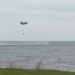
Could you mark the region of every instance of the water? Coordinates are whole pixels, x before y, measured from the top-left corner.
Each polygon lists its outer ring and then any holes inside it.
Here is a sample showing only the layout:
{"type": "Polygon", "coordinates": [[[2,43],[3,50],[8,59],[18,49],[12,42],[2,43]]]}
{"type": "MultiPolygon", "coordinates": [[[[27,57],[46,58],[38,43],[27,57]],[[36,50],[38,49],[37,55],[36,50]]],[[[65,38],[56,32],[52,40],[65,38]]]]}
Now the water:
{"type": "Polygon", "coordinates": [[[34,69],[38,68],[36,67],[39,63],[39,62],[41,63],[40,66],[41,69],[51,69],[55,70],[70,71],[74,71],[75,73],[75,42],[73,41],[33,41],[35,42],[29,41],[0,41],[0,66],[1,68],[14,67],[29,69],[34,69]]]}

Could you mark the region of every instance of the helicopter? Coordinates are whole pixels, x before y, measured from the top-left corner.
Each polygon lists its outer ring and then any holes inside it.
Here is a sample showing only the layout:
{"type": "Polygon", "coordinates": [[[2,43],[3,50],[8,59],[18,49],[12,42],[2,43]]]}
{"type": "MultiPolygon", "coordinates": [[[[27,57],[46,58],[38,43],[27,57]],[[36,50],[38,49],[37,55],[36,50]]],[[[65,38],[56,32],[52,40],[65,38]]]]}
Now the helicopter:
{"type": "Polygon", "coordinates": [[[20,24],[23,25],[27,24],[27,22],[25,21],[21,21],[20,24]]]}
{"type": "MultiPolygon", "coordinates": [[[[27,21],[21,21],[20,23],[21,25],[25,25],[28,24],[27,21]]],[[[24,36],[24,33],[23,34],[24,36]]]]}

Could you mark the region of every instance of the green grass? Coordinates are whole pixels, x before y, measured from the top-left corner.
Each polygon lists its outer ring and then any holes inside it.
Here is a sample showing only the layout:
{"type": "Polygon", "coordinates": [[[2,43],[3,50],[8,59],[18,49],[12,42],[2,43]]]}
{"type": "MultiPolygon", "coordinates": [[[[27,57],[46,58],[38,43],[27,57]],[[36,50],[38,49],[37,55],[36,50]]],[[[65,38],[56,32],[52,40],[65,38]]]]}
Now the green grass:
{"type": "Polygon", "coordinates": [[[75,72],[65,72],[61,71],[49,70],[29,70],[21,69],[9,68],[4,69],[0,68],[0,75],[75,75],[75,72]]]}

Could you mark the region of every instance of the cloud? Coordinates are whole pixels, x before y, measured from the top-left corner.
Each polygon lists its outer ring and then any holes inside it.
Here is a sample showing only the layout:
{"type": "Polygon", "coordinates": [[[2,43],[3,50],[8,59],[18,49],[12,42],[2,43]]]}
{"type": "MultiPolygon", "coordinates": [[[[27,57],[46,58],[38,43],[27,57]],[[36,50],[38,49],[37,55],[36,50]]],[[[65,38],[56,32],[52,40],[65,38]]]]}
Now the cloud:
{"type": "Polygon", "coordinates": [[[45,1],[41,0],[26,0],[28,1],[22,0],[10,0],[12,1],[8,0],[6,1],[0,1],[0,7],[1,5],[0,9],[1,7],[0,11],[3,10],[4,12],[7,11],[12,13],[13,12],[24,12],[25,11],[26,12],[28,10],[43,9],[52,10],[66,10],[67,9],[68,10],[70,9],[73,10],[71,9],[75,10],[73,9],[75,6],[74,2],[75,2],[74,0],[69,1],[71,0],[60,0],[62,1],[58,0],[43,0],[45,1]]]}
{"type": "MultiPolygon", "coordinates": [[[[71,37],[71,35],[74,36],[75,20],[74,22],[75,18],[75,0],[5,0],[7,1],[3,0],[0,0],[0,31],[1,29],[0,35],[1,35],[0,39],[5,39],[5,38],[7,35],[12,37],[9,38],[11,39],[9,40],[14,39],[22,40],[20,35],[21,28],[22,28],[20,24],[19,25],[20,20],[25,20],[29,21],[27,27],[25,27],[25,34],[26,34],[24,38],[27,40],[27,39],[34,40],[35,38],[35,40],[39,39],[38,40],[43,38],[43,40],[48,39],[49,41],[50,37],[52,39],[63,39],[62,37],[63,35],[66,39],[68,35],[69,36],[71,37]],[[12,36],[15,36],[13,39],[12,36]],[[32,38],[27,38],[30,37],[32,38]],[[19,37],[21,38],[18,38],[19,37]]],[[[8,38],[8,37],[6,39],[10,39],[8,38]]]]}
{"type": "Polygon", "coordinates": [[[36,0],[26,0],[28,1],[22,0],[10,0],[12,1],[8,0],[6,1],[2,0],[4,1],[0,1],[0,7],[1,5],[0,10],[1,17],[0,20],[3,18],[4,19],[8,18],[7,19],[7,20],[10,19],[12,20],[16,18],[17,19],[22,18],[20,17],[27,18],[28,16],[28,20],[30,18],[35,19],[50,20],[48,19],[52,20],[50,19],[54,20],[52,19],[57,20],[64,20],[62,19],[66,20],[64,19],[71,20],[75,19],[75,13],[74,15],[75,11],[74,12],[75,9],[73,9],[75,5],[74,3],[75,1],[73,0],[72,1],[68,0],[60,0],[62,1],[58,0],[43,0],[45,1],[41,0],[42,1],[38,0],[34,1],[36,0]]]}

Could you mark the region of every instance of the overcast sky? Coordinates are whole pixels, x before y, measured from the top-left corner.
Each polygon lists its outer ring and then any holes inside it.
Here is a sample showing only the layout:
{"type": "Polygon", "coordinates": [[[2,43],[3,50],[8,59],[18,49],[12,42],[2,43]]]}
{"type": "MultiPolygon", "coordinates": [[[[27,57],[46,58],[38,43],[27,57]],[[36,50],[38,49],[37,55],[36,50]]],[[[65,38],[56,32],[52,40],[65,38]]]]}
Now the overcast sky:
{"type": "Polygon", "coordinates": [[[0,0],[0,41],[8,41],[6,40],[15,41],[22,41],[20,40],[29,41],[75,41],[75,0],[0,0]],[[20,25],[20,21],[27,21],[28,23],[28,24],[24,26],[20,25]],[[24,33],[25,35],[22,34],[24,33]]]}

